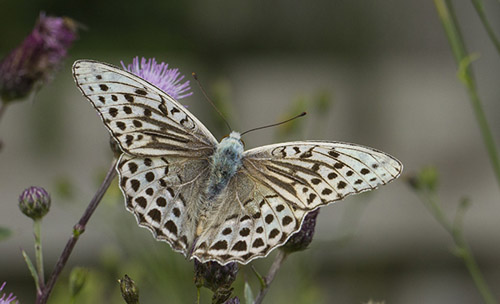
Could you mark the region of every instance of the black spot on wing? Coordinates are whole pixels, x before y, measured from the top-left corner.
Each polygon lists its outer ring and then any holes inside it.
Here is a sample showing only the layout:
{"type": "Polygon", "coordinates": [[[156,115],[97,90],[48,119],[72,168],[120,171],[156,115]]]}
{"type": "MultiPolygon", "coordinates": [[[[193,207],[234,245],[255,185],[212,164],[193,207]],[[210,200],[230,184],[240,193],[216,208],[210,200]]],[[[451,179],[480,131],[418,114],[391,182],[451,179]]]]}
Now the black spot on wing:
{"type": "Polygon", "coordinates": [[[135,90],[135,92],[136,94],[144,96],[148,94],[147,93],[146,91],[141,89],[139,89],[135,90]]]}

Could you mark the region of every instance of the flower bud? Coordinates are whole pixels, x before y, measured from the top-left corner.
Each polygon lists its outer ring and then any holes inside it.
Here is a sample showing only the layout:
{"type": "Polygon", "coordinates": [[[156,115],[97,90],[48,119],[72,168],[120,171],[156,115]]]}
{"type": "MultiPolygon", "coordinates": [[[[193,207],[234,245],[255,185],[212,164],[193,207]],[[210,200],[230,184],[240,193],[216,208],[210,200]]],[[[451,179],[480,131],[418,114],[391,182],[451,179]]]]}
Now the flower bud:
{"type": "Polygon", "coordinates": [[[120,285],[121,293],[123,298],[127,304],[138,304],[139,302],[139,291],[133,280],[127,275],[125,275],[124,278],[118,280],[118,281],[120,285]]]}
{"type": "Polygon", "coordinates": [[[40,187],[30,187],[23,191],[19,198],[19,207],[23,214],[35,220],[40,219],[47,214],[50,208],[51,202],[50,195],[46,191],[46,190],[40,187]]]}
{"type": "Polygon", "coordinates": [[[289,253],[306,249],[311,242],[313,238],[315,229],[317,215],[319,214],[319,209],[313,210],[315,211],[310,212],[306,215],[304,219],[300,230],[291,236],[282,248],[285,251],[289,253]]]}
{"type": "Polygon", "coordinates": [[[436,168],[432,166],[428,166],[420,169],[418,173],[411,175],[407,180],[408,184],[416,191],[423,191],[434,192],[437,190],[439,183],[439,176],[438,172],[436,168]]]}

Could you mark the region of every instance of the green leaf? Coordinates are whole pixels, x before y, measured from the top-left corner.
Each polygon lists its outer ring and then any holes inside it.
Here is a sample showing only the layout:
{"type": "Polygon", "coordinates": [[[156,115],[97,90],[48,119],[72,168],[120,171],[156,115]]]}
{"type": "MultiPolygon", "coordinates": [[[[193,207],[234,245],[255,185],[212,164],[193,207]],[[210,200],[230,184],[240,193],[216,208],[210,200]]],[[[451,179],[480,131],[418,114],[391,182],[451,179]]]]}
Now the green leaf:
{"type": "Polygon", "coordinates": [[[0,227],[0,241],[2,241],[10,237],[12,233],[10,229],[4,227],[0,227]]]}
{"type": "Polygon", "coordinates": [[[74,267],[71,272],[70,275],[69,280],[69,284],[70,292],[72,299],[75,299],[78,295],[83,287],[85,285],[88,274],[88,270],[82,267],[74,267]]]}
{"type": "Polygon", "coordinates": [[[251,267],[251,268],[254,273],[257,277],[259,281],[261,288],[262,289],[264,289],[266,286],[267,285],[264,278],[262,276],[256,269],[252,264],[251,267]]]}
{"type": "Polygon", "coordinates": [[[24,250],[22,250],[22,254],[25,261],[32,276],[35,282],[36,288],[38,290],[40,290],[38,278],[38,275],[36,269],[31,261],[29,257],[24,250]]]}
{"type": "Polygon", "coordinates": [[[245,303],[249,304],[253,304],[254,302],[254,296],[250,286],[247,281],[246,283],[245,281],[244,290],[245,303]]]}

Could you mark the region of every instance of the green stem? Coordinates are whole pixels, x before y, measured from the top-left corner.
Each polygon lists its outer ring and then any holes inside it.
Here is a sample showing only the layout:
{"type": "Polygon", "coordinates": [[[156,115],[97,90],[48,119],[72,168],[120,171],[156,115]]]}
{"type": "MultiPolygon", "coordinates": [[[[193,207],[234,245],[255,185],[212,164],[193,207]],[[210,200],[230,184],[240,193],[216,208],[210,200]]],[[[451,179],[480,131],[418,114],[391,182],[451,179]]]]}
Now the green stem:
{"type": "Polygon", "coordinates": [[[484,111],[482,107],[481,102],[477,93],[476,89],[471,85],[467,85],[468,92],[477,121],[478,121],[482,136],[487,149],[490,160],[493,166],[493,169],[498,183],[500,188],[500,161],[498,157],[498,153],[495,142],[484,111]]]}
{"type": "Polygon", "coordinates": [[[434,0],[438,13],[444,28],[457,64],[462,68],[460,77],[466,88],[483,138],[499,187],[500,187],[500,161],[496,145],[478,94],[473,73],[469,62],[470,58],[465,47],[462,35],[460,31],[453,7],[450,0],[434,0]]]}
{"type": "Polygon", "coordinates": [[[489,289],[476,261],[473,256],[470,249],[463,236],[462,230],[458,230],[453,234],[453,238],[456,245],[459,251],[459,255],[462,259],[470,274],[484,301],[487,304],[496,304],[497,302],[493,295],[489,289]]]}
{"type": "Polygon", "coordinates": [[[38,304],[46,304],[54,286],[60,274],[67,262],[81,234],[84,233],[86,226],[90,218],[99,204],[106,191],[109,187],[116,174],[115,166],[116,167],[117,160],[113,160],[104,180],[84,212],[78,223],[74,225],[73,232],[61,254],[49,279],[46,286],[42,290],[42,294],[38,296],[35,303],[38,304]]]}
{"type": "Polygon", "coordinates": [[[452,226],[444,214],[438,203],[438,199],[436,196],[429,193],[425,193],[421,198],[424,203],[424,204],[429,210],[434,217],[445,230],[449,233],[453,235],[453,228],[452,226]]]}
{"type": "Polygon", "coordinates": [[[498,53],[500,54],[500,42],[497,38],[486,16],[483,5],[482,0],[471,0],[473,5],[481,20],[491,40],[496,48],[498,53]]]}
{"type": "Polygon", "coordinates": [[[419,192],[421,200],[438,222],[451,236],[456,246],[460,257],[463,261],[473,280],[481,296],[486,304],[495,304],[497,303],[492,294],[481,272],[463,235],[461,223],[453,225],[445,216],[443,211],[439,205],[437,197],[432,193],[425,191],[423,192],[419,192]]]}
{"type": "Polygon", "coordinates": [[[43,255],[42,251],[41,232],[41,219],[35,219],[34,222],[34,229],[35,245],[36,267],[38,276],[38,280],[40,288],[43,289],[45,285],[44,278],[44,274],[43,255]]]}

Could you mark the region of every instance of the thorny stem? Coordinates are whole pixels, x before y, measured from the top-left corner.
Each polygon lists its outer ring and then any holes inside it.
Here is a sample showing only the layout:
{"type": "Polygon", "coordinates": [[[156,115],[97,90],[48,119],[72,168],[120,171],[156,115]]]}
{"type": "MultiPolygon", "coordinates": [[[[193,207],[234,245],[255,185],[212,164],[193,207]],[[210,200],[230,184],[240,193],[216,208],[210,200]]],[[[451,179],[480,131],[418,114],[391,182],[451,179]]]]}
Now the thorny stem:
{"type": "Polygon", "coordinates": [[[37,294],[40,294],[43,289],[44,289],[45,285],[44,278],[45,278],[44,273],[43,256],[42,252],[41,233],[41,219],[35,219],[34,222],[34,228],[35,246],[36,266],[38,277],[39,286],[40,290],[37,290],[37,294]]]}
{"type": "Polygon", "coordinates": [[[117,160],[115,159],[112,163],[110,168],[107,173],[105,178],[98,190],[92,199],[84,213],[77,224],[73,228],[73,232],[56,264],[54,269],[46,286],[43,288],[41,296],[36,298],[36,304],[45,304],[47,301],[54,286],[72,251],[78,240],[80,235],[84,233],[88,221],[97,207],[116,174],[115,168],[117,160]]]}
{"type": "Polygon", "coordinates": [[[270,285],[274,279],[282,264],[286,258],[287,257],[287,253],[283,250],[278,250],[278,252],[272,265],[271,266],[269,271],[267,275],[264,279],[265,283],[265,286],[260,290],[254,302],[254,304],[261,304],[270,287],[270,285]]]}

